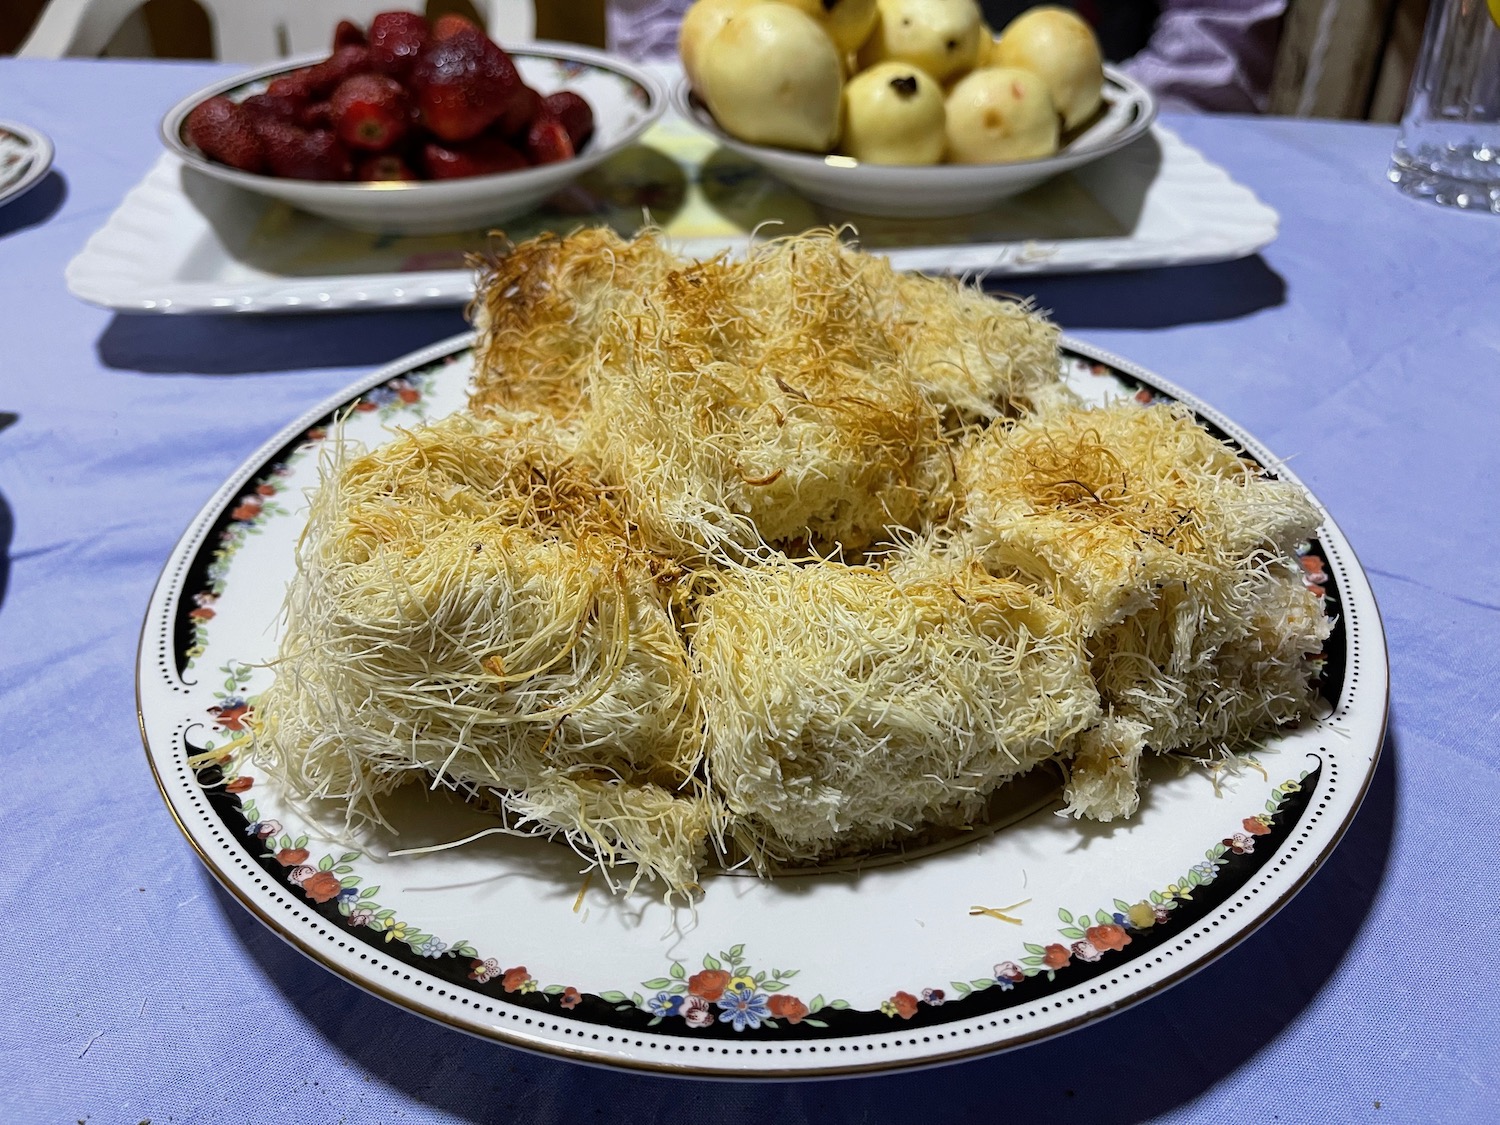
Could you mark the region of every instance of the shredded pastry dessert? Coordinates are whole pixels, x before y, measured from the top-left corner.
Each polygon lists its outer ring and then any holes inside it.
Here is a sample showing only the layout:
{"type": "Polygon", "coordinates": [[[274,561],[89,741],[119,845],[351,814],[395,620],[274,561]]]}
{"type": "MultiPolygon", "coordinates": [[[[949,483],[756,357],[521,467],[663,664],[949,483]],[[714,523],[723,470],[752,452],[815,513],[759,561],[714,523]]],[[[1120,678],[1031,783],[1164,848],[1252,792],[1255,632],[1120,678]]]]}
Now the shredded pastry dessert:
{"type": "Polygon", "coordinates": [[[1319,651],[1332,625],[1301,579],[1295,547],[1315,531],[1318,513],[1298,487],[1271,478],[1174,405],[1085,407],[1062,381],[1056,328],[1024,304],[995,300],[955,281],[905,276],[826,230],[765,243],[738,259],[680,260],[654,231],[628,241],[601,229],[521,243],[485,266],[476,303],[475,376],[468,408],[369,450],[332,443],[301,541],[274,678],[251,714],[254,752],[294,795],[341,803],[352,826],[385,822],[385,799],[407,782],[456,790],[495,813],[500,830],[563,838],[617,886],[652,879],[669,894],[693,894],[708,865],[746,863],[760,871],[867,852],[975,823],[1000,785],[1047,762],[1059,769],[1071,813],[1105,821],[1135,813],[1144,752],[1229,757],[1311,712],[1319,651]]]}

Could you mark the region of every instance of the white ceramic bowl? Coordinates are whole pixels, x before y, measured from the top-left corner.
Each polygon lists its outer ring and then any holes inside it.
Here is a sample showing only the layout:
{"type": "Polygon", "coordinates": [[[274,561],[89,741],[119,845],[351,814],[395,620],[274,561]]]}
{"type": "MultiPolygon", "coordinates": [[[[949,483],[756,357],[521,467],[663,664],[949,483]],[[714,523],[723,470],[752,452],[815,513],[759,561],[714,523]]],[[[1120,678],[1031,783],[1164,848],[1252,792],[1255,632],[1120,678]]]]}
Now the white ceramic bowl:
{"type": "Polygon", "coordinates": [[[736,139],[723,130],[684,78],[674,89],[674,107],[688,120],[712,135],[724,147],[745,156],[816,202],[838,210],[876,216],[912,218],[953,216],[978,212],[1060,174],[1117,151],[1147,133],[1157,111],[1151,92],[1113,68],[1105,67],[1105,113],[1053,156],[1035,160],[979,165],[890,166],[862,163],[841,155],[824,156],[752,144],[736,139]]]}
{"type": "Polygon", "coordinates": [[[421,234],[470,229],[504,221],[527,211],[583,173],[632,143],[665,112],[666,96],[661,84],[646,72],[605,53],[570,44],[532,43],[509,51],[524,81],[544,95],[563,90],[574,90],[590,102],[595,116],[595,134],[573,160],[516,171],[442,181],[363,183],[296,180],[243,172],[207,159],[184,135],[185,118],[198,103],[220,94],[237,101],[264,90],[273,78],[326,57],[326,52],[280,62],[206,87],[180,102],[165,115],[160,128],[163,141],[188,166],[212,178],[282,201],[356,229],[395,234],[421,234]]]}

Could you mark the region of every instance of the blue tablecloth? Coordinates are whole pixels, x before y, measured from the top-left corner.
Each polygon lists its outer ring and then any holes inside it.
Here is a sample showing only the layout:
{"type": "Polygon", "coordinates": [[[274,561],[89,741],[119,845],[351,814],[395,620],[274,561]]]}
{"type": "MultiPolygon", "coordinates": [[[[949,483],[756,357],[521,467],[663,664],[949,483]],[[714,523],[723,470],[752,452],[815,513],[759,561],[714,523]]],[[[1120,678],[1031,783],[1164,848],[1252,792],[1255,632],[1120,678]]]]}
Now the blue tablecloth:
{"type": "Polygon", "coordinates": [[[0,218],[0,898],[0,1118],[7,1122],[517,1122],[674,1121],[781,1122],[1489,1121],[1500,1108],[1500,1080],[1489,1021],[1500,997],[1489,939],[1500,886],[1493,849],[1499,795],[1500,453],[1500,218],[1451,212],[1402,198],[1383,178],[1394,131],[1365,125],[1223,118],[1172,118],[1171,125],[1282,213],[1281,237],[1261,255],[1231,264],[1026,282],[1070,331],[1154,369],[1216,405],[1285,456],[1341,522],[1372,578],[1388,631],[1393,680],[1390,738],[1365,804],[1343,842],[1303,893],[1244,944],[1178,987],[1114,1018],[1019,1052],[926,1072],[812,1084],[724,1085],[587,1069],[469,1038],[373,999],[292,951],[221,891],[176,829],[153,785],[133,719],[136,640],[151,586],[182,527],[235,466],[285,421],[374,366],[463,327],[458,311],[235,319],[115,316],[70,297],[61,271],[156,157],[159,112],[219,72],[200,65],[0,62],[0,116],[33,124],[57,142],[56,172],[0,218]]]}

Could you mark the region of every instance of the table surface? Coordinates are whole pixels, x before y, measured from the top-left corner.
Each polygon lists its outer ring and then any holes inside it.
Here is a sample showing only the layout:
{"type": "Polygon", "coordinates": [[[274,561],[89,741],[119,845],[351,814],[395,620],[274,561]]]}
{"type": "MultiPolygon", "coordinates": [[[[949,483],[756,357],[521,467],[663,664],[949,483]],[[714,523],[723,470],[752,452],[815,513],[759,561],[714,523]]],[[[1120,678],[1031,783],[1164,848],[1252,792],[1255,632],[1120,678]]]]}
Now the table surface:
{"type": "Polygon", "coordinates": [[[164,558],[196,510],[239,463],[287,420],[372,368],[465,327],[457,310],[231,319],[114,315],[71,298],[62,269],[155,159],[160,111],[221,71],[202,64],[0,61],[0,116],[37,126],[57,143],[56,169],[33,193],[0,211],[0,613],[0,912],[7,930],[0,947],[0,1117],[9,1122],[552,1122],[701,1120],[802,1122],[1489,1121],[1500,1099],[1489,1018],[1500,995],[1483,932],[1500,888],[1490,850],[1500,796],[1499,519],[1495,425],[1500,413],[1500,220],[1407,200],[1385,181],[1389,127],[1267,119],[1172,117],[1169,124],[1282,213],[1281,237],[1260,255],[1228,264],[1023,282],[1069,331],[1147,366],[1213,403],[1286,458],[1342,524],[1372,579],[1388,633],[1392,675],[1390,735],[1363,809],[1311,885],[1239,947],[1164,995],[1072,1034],[1001,1056],[908,1075],[797,1084],[719,1084],[592,1070],[471,1038],[386,1005],[303,958],[241,909],[201,866],[157,795],[133,718],[135,650],[142,614],[164,558]]]}

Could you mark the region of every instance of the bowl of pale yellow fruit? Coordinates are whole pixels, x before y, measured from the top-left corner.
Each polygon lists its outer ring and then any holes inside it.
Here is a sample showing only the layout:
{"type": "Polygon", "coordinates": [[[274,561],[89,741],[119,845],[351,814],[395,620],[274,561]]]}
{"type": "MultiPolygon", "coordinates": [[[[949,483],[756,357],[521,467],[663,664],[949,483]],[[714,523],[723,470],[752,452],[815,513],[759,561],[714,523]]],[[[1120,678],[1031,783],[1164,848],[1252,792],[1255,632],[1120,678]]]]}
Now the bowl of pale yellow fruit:
{"type": "Polygon", "coordinates": [[[984,24],[977,0],[696,0],[682,22],[679,45],[685,75],[673,94],[677,110],[725,147],[755,162],[811,199],[838,210],[892,217],[937,217],[972,213],[1127,146],[1148,132],[1157,107],[1149,91],[1104,63],[1093,30],[1072,11],[1051,6],[1029,9],[996,34],[984,24]]]}

